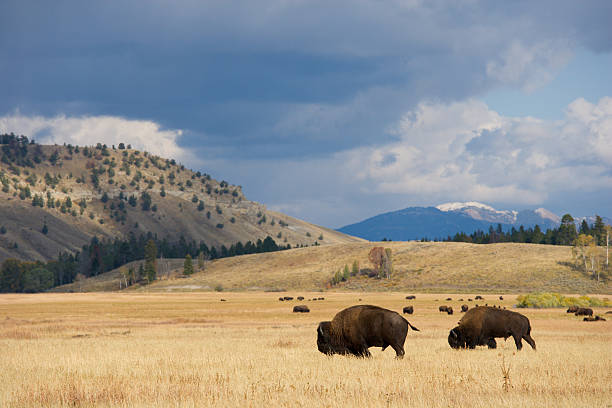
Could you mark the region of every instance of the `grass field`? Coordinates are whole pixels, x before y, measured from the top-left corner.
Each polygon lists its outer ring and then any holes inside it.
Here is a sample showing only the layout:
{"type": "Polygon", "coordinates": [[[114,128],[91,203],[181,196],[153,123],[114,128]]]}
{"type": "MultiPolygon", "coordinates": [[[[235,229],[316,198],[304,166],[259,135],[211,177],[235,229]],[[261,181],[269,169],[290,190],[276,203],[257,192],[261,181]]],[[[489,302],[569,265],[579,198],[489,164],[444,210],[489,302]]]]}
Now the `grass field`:
{"type": "MultiPolygon", "coordinates": [[[[174,407],[382,407],[417,406],[440,407],[581,407],[585,406],[608,407],[612,404],[612,321],[587,323],[561,309],[519,310],[530,318],[538,351],[527,346],[517,353],[513,341],[498,340],[498,349],[451,350],[445,339],[462,314],[450,316],[436,311],[441,303],[459,309],[459,297],[466,299],[475,295],[418,294],[415,301],[404,301],[405,293],[262,293],[204,293],[123,293],[0,295],[0,407],[149,407],[153,406],[174,407]],[[340,309],[358,303],[380,305],[397,311],[411,303],[416,313],[406,318],[422,331],[408,332],[405,359],[396,361],[393,350],[371,349],[372,359],[321,355],[316,348],[316,323],[330,319],[340,309]],[[278,302],[279,295],[325,297],[324,301],[278,302]],[[291,314],[293,304],[308,304],[311,314],[291,314]]],[[[517,296],[504,294],[504,302],[491,294],[478,303],[500,304],[511,308],[517,296]]],[[[596,309],[596,313],[602,315],[607,309],[596,309]]]]}

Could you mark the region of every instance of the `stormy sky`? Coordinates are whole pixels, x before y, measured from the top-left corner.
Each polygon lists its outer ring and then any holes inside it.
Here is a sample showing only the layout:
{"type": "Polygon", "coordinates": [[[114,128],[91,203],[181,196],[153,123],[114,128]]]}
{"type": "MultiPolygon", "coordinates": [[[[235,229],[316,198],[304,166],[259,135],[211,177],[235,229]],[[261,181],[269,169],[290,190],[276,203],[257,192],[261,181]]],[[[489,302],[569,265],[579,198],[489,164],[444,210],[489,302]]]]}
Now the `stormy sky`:
{"type": "Polygon", "coordinates": [[[102,2],[3,0],[0,5],[0,131],[22,133],[42,143],[116,144],[122,141],[154,153],[176,158],[189,167],[242,186],[248,198],[302,219],[334,228],[380,213],[415,205],[428,206],[450,201],[480,201],[501,209],[546,208],[558,214],[612,216],[612,1],[514,1],[510,2],[413,0],[367,1],[264,0],[258,1],[106,1],[102,2]]]}

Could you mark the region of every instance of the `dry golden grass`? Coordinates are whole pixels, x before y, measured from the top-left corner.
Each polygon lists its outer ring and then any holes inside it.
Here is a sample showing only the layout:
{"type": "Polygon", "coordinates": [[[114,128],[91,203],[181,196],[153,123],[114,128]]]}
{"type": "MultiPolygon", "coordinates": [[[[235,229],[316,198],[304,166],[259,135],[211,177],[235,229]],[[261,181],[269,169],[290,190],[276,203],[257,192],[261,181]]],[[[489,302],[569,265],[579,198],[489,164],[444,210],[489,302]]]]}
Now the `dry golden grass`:
{"type": "MultiPolygon", "coordinates": [[[[516,353],[513,341],[500,341],[498,350],[451,350],[446,341],[448,330],[455,325],[461,314],[450,316],[437,312],[437,305],[448,304],[458,309],[460,297],[466,299],[475,295],[417,294],[416,301],[404,301],[405,293],[288,293],[293,296],[325,297],[325,301],[305,302],[313,311],[307,315],[290,313],[295,302],[279,302],[277,298],[287,293],[207,293],[155,294],[145,293],[0,295],[0,407],[149,407],[153,406],[192,407],[278,406],[283,407],[379,407],[383,406],[476,407],[609,406],[612,396],[611,321],[587,323],[563,310],[520,310],[530,318],[538,352],[527,347],[516,353]],[[406,340],[404,360],[394,360],[394,351],[372,348],[372,359],[321,355],[316,348],[316,328],[318,321],[327,320],[344,307],[359,303],[375,304],[396,310],[409,303],[415,305],[415,314],[406,318],[422,332],[410,331],[406,340]]],[[[504,295],[505,301],[494,301],[498,295],[485,295],[485,302],[512,306],[516,296],[504,295]]]]}
{"type": "MultiPolygon", "coordinates": [[[[204,271],[198,272],[188,278],[177,279],[178,272],[182,273],[182,260],[172,260],[174,273],[170,279],[162,279],[140,290],[151,291],[194,291],[211,290],[220,285],[226,290],[235,291],[308,290],[312,291],[324,289],[335,271],[343,268],[345,264],[351,267],[354,260],[358,261],[362,268],[369,268],[368,253],[372,247],[381,245],[391,248],[393,253],[394,272],[390,279],[377,280],[363,276],[354,277],[332,289],[351,291],[382,291],[415,290],[422,292],[480,291],[485,292],[505,291],[518,293],[535,291],[612,294],[612,280],[597,282],[589,276],[571,267],[571,247],[508,243],[504,244],[480,245],[463,243],[380,242],[376,243],[354,243],[302,248],[279,252],[249,255],[215,260],[204,271]]],[[[81,290],[86,291],[119,290],[119,273],[114,271],[83,282],[81,290]]],[[[80,291],[76,283],[55,289],[61,291],[80,291]]]]}

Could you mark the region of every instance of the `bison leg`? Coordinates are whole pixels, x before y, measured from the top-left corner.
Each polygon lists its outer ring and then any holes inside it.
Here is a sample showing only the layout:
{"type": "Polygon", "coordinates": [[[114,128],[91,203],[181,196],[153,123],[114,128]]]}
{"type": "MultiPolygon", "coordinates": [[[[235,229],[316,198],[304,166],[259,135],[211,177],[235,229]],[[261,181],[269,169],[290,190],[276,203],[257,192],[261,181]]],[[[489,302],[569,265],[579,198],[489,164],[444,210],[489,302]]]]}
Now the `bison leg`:
{"type": "Polygon", "coordinates": [[[399,359],[403,359],[403,358],[405,354],[404,348],[402,346],[394,344],[392,344],[391,347],[393,348],[396,353],[396,358],[399,359]]]}
{"type": "Polygon", "coordinates": [[[532,349],[536,350],[536,346],[535,342],[531,336],[529,335],[531,334],[527,334],[523,336],[523,337],[532,348],[532,349]]]}
{"type": "Polygon", "coordinates": [[[517,350],[521,350],[522,349],[522,345],[521,336],[516,334],[513,334],[513,336],[517,350]]]}
{"type": "Polygon", "coordinates": [[[487,345],[489,349],[496,349],[497,346],[495,338],[489,338],[487,341],[486,345],[487,345]]]}

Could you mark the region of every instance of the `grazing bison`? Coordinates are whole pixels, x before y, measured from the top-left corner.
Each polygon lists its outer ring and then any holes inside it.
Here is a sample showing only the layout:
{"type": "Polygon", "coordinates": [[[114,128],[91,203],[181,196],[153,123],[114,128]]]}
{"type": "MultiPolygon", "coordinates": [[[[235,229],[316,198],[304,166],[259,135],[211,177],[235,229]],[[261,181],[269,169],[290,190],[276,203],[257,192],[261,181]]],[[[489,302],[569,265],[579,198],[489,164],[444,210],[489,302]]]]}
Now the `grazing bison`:
{"type": "Polygon", "coordinates": [[[323,297],[319,297],[318,300],[325,300],[325,298],[323,297]]]}
{"type": "Polygon", "coordinates": [[[533,339],[530,335],[531,328],[528,318],[521,314],[516,312],[489,307],[476,307],[469,310],[459,322],[459,325],[451,330],[448,337],[448,343],[453,348],[468,348],[472,349],[479,345],[486,345],[490,348],[496,348],[495,338],[502,337],[506,339],[511,336],[513,337],[518,351],[522,349],[522,339],[526,340],[535,351],[536,345],[533,339]]]}
{"type": "Polygon", "coordinates": [[[469,308],[468,305],[464,304],[461,307],[461,311],[463,312],[467,312],[469,308]]]}
{"type": "Polygon", "coordinates": [[[583,321],[606,321],[606,319],[600,316],[596,316],[594,317],[588,316],[590,317],[585,317],[584,316],[583,321]]]}
{"type": "Polygon", "coordinates": [[[453,309],[450,305],[448,308],[447,306],[447,313],[450,315],[454,314],[453,313],[453,309]]]}
{"type": "Polygon", "coordinates": [[[412,300],[416,299],[416,296],[414,295],[409,295],[404,298],[407,300],[412,300]]]}
{"type": "Polygon", "coordinates": [[[462,301],[463,301],[463,298],[460,298],[457,300],[462,301]]]}
{"type": "Polygon", "coordinates": [[[469,298],[468,297],[468,301],[472,302],[471,301],[474,299],[469,298]]]}
{"type": "Polygon", "coordinates": [[[413,306],[405,306],[407,307],[403,307],[403,313],[406,314],[413,314],[414,311],[413,306]]]}
{"type": "Polygon", "coordinates": [[[306,313],[310,312],[309,308],[305,305],[297,305],[293,307],[293,312],[296,313],[306,313]]]}
{"type": "Polygon", "coordinates": [[[443,306],[439,306],[439,312],[447,312],[448,310],[448,306],[442,305],[443,306]]]}
{"type": "Polygon", "coordinates": [[[284,298],[283,297],[279,297],[279,301],[284,301],[284,298]]]}
{"type": "Polygon", "coordinates": [[[289,301],[293,300],[293,297],[287,296],[285,296],[284,299],[285,301],[289,301]]]}
{"type": "Polygon", "coordinates": [[[449,297],[450,298],[446,298],[446,301],[450,301],[453,299],[449,297]]]}
{"type": "Polygon", "coordinates": [[[499,300],[503,300],[503,296],[499,296],[499,300]]]}
{"type": "Polygon", "coordinates": [[[304,297],[303,296],[299,296],[298,295],[297,300],[300,301],[304,300],[304,297]]]}
{"type": "Polygon", "coordinates": [[[578,311],[579,307],[577,306],[571,306],[567,309],[566,313],[576,313],[578,311]]]}
{"type": "Polygon", "coordinates": [[[593,314],[593,310],[590,308],[585,308],[579,307],[575,313],[576,316],[584,315],[585,316],[592,316],[593,314]]]}
{"type": "Polygon", "coordinates": [[[317,331],[317,342],[318,350],[326,355],[339,354],[350,354],[361,357],[371,357],[368,347],[381,347],[384,351],[389,345],[395,350],[397,358],[403,358],[405,353],[403,348],[408,328],[419,331],[416,327],[412,326],[409,322],[396,312],[372,305],[357,305],[345,309],[337,313],[331,321],[320,322],[317,331]]]}
{"type": "Polygon", "coordinates": [[[484,300],[482,296],[478,295],[476,297],[475,295],[475,300],[484,300]]]}
{"type": "Polygon", "coordinates": [[[612,314],[612,311],[608,311],[606,312],[604,313],[606,314],[612,314]]]}

